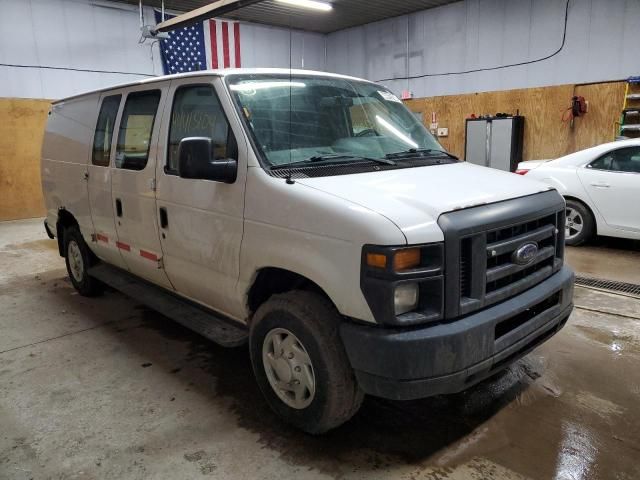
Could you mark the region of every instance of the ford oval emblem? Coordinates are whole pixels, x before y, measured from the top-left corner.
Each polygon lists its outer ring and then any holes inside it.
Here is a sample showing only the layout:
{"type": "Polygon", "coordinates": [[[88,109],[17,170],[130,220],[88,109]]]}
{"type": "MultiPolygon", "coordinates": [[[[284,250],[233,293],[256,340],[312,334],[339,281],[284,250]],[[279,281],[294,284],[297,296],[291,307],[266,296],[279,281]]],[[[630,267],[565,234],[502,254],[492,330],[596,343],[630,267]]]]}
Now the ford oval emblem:
{"type": "Polygon", "coordinates": [[[534,242],[530,242],[522,245],[515,250],[512,255],[512,262],[519,265],[526,265],[532,262],[536,256],[538,252],[538,245],[534,242]]]}

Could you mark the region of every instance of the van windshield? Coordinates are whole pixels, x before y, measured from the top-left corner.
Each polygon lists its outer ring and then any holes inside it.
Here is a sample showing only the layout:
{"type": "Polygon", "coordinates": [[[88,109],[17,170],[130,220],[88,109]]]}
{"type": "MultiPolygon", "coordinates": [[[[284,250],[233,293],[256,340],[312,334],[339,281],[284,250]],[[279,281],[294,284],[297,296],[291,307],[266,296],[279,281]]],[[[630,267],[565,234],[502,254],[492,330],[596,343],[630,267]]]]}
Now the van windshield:
{"type": "Polygon", "coordinates": [[[333,160],[341,163],[366,159],[400,158],[410,160],[412,152],[429,152],[437,155],[447,155],[441,146],[415,115],[411,113],[395,95],[381,86],[370,83],[332,77],[246,74],[227,76],[228,85],[252,133],[263,158],[271,168],[320,160],[333,160]]]}

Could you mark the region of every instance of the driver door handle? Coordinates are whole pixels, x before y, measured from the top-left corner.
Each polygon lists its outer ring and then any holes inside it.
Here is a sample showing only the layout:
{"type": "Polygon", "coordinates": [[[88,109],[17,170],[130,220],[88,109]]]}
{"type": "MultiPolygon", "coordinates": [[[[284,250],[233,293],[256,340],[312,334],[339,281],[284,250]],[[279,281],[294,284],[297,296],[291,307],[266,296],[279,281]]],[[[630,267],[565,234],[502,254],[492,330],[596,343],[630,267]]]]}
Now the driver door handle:
{"type": "Polygon", "coordinates": [[[605,182],[593,182],[589,185],[596,187],[597,188],[609,188],[610,186],[611,185],[605,182]]]}

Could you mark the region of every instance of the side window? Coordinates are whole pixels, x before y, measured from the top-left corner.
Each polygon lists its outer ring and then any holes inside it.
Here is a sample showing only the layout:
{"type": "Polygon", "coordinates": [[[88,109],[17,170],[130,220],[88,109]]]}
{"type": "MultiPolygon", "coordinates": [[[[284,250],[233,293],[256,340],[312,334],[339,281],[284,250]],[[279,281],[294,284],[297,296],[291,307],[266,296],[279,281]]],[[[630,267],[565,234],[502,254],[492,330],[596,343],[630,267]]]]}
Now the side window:
{"type": "Polygon", "coordinates": [[[128,95],[126,101],[120,124],[116,154],[116,168],[135,170],[143,170],[147,163],[153,127],[161,94],[157,89],[153,91],[135,92],[128,95]]]}
{"type": "Polygon", "coordinates": [[[92,164],[100,166],[108,166],[110,161],[110,157],[114,125],[121,98],[121,95],[112,95],[104,98],[100,110],[94,136],[92,156],[92,164]]]}
{"type": "Polygon", "coordinates": [[[600,170],[610,170],[613,158],[614,152],[610,152],[592,161],[588,166],[588,168],[600,170]]]}
{"type": "Polygon", "coordinates": [[[640,147],[630,147],[621,149],[614,151],[614,157],[612,161],[611,170],[630,173],[640,173],[640,147]]]}
{"type": "Polygon", "coordinates": [[[209,85],[180,87],[176,92],[174,98],[170,126],[167,162],[165,172],[171,174],[177,174],[178,166],[178,150],[181,139],[189,137],[208,137],[212,139],[213,153],[213,160],[228,158],[231,154],[228,144],[229,124],[213,87],[209,85]]]}

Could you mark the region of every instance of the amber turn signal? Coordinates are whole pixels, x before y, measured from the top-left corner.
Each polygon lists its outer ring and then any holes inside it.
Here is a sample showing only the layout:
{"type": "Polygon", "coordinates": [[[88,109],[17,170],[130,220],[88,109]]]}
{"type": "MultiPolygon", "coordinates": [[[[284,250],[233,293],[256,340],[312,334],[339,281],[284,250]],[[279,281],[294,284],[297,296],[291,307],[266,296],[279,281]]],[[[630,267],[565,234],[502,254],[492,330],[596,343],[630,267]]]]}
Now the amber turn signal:
{"type": "Polygon", "coordinates": [[[386,255],[377,253],[367,253],[366,258],[368,266],[373,267],[385,269],[386,265],[387,259],[386,255]]]}
{"type": "Polygon", "coordinates": [[[421,261],[420,248],[411,248],[397,251],[394,256],[394,271],[401,271],[415,268],[419,266],[421,261]]]}

